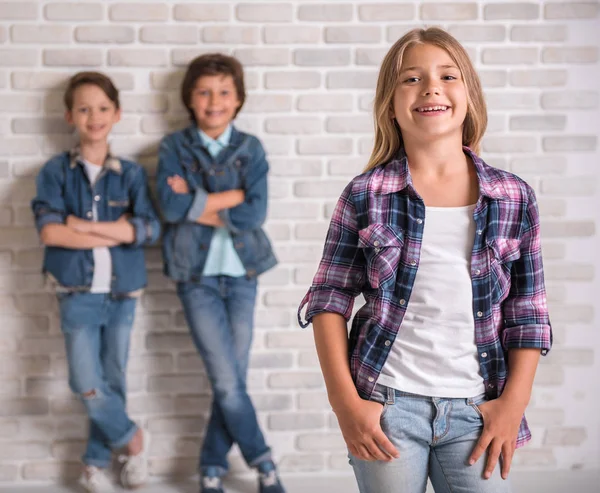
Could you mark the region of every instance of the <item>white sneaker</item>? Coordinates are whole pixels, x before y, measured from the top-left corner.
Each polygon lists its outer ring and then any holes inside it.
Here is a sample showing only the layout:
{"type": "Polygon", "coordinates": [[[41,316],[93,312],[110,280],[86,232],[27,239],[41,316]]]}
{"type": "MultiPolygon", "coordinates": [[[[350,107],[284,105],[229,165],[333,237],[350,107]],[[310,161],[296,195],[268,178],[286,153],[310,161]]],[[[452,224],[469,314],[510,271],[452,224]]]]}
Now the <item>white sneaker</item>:
{"type": "Polygon", "coordinates": [[[104,472],[104,470],[94,466],[86,466],[82,475],[80,482],[88,493],[105,493],[114,492],[114,488],[109,479],[104,472]]]}
{"type": "Polygon", "coordinates": [[[143,440],[143,446],[141,452],[136,455],[121,455],[118,459],[123,465],[120,475],[121,484],[126,488],[130,489],[142,486],[147,482],[149,474],[148,471],[147,455],[149,450],[150,436],[146,430],[142,430],[143,440]]]}

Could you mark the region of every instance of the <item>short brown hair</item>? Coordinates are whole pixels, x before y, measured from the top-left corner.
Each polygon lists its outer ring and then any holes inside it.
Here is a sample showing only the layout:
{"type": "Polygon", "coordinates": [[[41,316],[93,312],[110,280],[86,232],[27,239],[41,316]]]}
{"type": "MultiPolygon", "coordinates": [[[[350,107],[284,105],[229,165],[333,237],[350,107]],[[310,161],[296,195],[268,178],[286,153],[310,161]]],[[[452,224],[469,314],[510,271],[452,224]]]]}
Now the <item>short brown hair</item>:
{"type": "Polygon", "coordinates": [[[451,35],[443,29],[436,27],[432,27],[425,29],[416,28],[410,31],[397,41],[389,50],[382,63],[378,79],[374,104],[375,136],[372,154],[365,170],[371,169],[390,160],[399,149],[404,146],[401,130],[395,121],[389,116],[393,109],[393,101],[394,91],[398,83],[403,56],[406,50],[418,44],[429,44],[444,49],[456,64],[463,78],[467,96],[467,112],[463,127],[462,144],[473,149],[475,153],[479,153],[480,144],[487,125],[487,111],[480,80],[464,47],[451,35]]]}
{"type": "Polygon", "coordinates": [[[118,110],[120,107],[119,98],[119,94],[117,89],[109,77],[99,72],[89,71],[85,71],[83,72],[79,72],[72,76],[69,81],[64,94],[64,103],[68,111],[72,110],[74,96],[75,90],[84,85],[94,85],[103,90],[106,95],[115,105],[118,110]]]}
{"type": "Polygon", "coordinates": [[[196,122],[194,111],[190,108],[192,93],[199,78],[205,76],[224,75],[228,75],[232,77],[240,104],[235,113],[234,117],[237,116],[243,105],[246,97],[245,91],[243,67],[239,61],[234,57],[218,53],[200,55],[190,62],[184,77],[181,88],[181,99],[189,114],[192,121],[196,122]]]}

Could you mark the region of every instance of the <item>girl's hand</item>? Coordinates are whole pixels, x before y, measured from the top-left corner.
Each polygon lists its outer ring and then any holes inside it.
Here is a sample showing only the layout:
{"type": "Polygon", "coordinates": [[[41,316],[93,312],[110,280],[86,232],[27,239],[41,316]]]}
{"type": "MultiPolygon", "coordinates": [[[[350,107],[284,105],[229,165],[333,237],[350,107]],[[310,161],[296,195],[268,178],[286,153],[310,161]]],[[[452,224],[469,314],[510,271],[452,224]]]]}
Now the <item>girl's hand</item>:
{"type": "Polygon", "coordinates": [[[382,404],[368,400],[360,399],[352,404],[337,410],[336,414],[342,434],[351,454],[360,459],[368,461],[382,460],[388,462],[395,458],[399,457],[399,452],[383,432],[380,423],[382,411],[382,404]]]}
{"type": "Polygon", "coordinates": [[[478,406],[484,420],[484,429],[469,459],[469,465],[475,464],[487,449],[488,453],[484,475],[484,479],[489,479],[501,455],[502,456],[501,477],[507,479],[516,445],[517,437],[524,410],[519,406],[508,402],[501,397],[482,404],[478,406]]]}
{"type": "Polygon", "coordinates": [[[66,225],[70,228],[80,233],[91,233],[92,231],[93,222],[78,217],[74,215],[69,215],[66,221],[66,225]]]}
{"type": "Polygon", "coordinates": [[[175,175],[167,178],[167,184],[170,186],[174,193],[179,194],[189,194],[189,188],[187,183],[185,179],[177,175],[175,175]]]}

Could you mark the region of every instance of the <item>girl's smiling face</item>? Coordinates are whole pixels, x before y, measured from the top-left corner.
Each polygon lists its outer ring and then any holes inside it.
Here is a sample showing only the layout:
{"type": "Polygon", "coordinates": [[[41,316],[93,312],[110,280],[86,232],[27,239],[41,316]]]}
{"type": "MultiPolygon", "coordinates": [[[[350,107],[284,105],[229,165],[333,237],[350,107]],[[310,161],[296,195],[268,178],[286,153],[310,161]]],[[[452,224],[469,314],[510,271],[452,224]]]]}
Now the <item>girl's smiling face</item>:
{"type": "Polygon", "coordinates": [[[430,44],[417,44],[404,51],[399,80],[393,96],[393,112],[402,132],[403,139],[411,138],[421,142],[426,142],[442,137],[456,136],[462,142],[462,130],[468,107],[467,91],[460,71],[456,64],[445,50],[430,44]]]}

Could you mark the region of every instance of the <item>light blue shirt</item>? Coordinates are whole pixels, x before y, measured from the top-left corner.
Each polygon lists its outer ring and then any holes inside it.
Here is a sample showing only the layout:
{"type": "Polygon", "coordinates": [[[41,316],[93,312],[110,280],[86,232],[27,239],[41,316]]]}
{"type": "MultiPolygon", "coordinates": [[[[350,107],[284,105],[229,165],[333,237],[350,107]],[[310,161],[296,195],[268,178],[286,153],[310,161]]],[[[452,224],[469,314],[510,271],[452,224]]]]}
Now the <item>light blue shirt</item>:
{"type": "MultiPolygon", "coordinates": [[[[227,228],[223,227],[218,227],[214,229],[203,272],[203,275],[208,276],[225,275],[233,277],[239,277],[245,275],[246,271],[234,247],[232,238],[227,228]]],[[[213,158],[217,156],[229,143],[232,131],[230,124],[223,133],[216,139],[211,138],[201,130],[198,130],[200,138],[205,147],[213,158]]]]}

